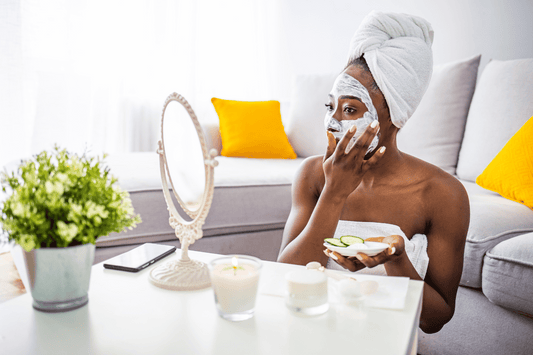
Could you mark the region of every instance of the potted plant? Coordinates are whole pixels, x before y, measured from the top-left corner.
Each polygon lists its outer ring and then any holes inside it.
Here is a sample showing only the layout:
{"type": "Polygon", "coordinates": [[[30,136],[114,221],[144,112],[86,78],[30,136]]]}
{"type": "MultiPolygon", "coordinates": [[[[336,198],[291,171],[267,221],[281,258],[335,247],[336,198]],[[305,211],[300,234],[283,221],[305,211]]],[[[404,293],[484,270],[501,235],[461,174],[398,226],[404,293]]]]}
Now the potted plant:
{"type": "Polygon", "coordinates": [[[8,197],[0,206],[0,223],[9,240],[13,240],[23,248],[33,302],[33,307],[39,310],[53,312],[71,310],[85,305],[88,301],[88,291],[91,269],[94,259],[95,243],[98,237],[107,235],[112,232],[119,232],[127,228],[131,229],[141,222],[140,216],[135,215],[128,192],[121,190],[117,184],[117,179],[110,175],[109,169],[104,166],[104,159],[76,155],[56,146],[52,152],[43,151],[29,160],[22,161],[16,172],[1,172],[1,187],[8,197]]]}

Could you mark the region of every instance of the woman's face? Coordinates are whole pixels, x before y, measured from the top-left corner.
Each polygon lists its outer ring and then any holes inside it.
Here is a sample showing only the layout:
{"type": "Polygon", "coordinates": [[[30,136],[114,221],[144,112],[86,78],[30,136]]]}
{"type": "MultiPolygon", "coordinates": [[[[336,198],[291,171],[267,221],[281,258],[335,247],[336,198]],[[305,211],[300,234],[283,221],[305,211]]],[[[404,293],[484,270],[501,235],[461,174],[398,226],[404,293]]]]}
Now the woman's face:
{"type": "MultiPolygon", "coordinates": [[[[372,98],[367,87],[355,77],[362,77],[361,73],[356,70],[350,70],[356,67],[350,67],[338,76],[328,97],[327,110],[324,123],[326,130],[332,132],[336,139],[340,140],[344,135],[353,125],[357,125],[357,130],[348,147],[350,147],[365,130],[368,125],[378,118],[378,114],[374,106],[372,98]]],[[[379,141],[379,132],[370,145],[368,151],[371,152],[376,149],[379,141]]],[[[368,80],[364,80],[368,85],[368,80]]]]}

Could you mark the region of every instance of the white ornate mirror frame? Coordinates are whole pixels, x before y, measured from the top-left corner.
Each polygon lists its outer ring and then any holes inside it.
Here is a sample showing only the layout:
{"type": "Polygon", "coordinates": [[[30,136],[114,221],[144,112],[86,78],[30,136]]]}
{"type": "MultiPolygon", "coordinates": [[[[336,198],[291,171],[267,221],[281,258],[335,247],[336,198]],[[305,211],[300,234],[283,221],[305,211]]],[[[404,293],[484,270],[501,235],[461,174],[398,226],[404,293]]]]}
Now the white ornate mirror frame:
{"type": "Polygon", "coordinates": [[[210,286],[209,272],[206,264],[189,258],[188,253],[188,247],[203,236],[202,228],[211,205],[214,189],[214,169],[219,163],[213,158],[218,154],[214,148],[208,153],[204,135],[197,117],[188,102],[180,94],[174,93],[167,97],[163,109],[161,121],[161,139],[158,143],[158,151],[160,162],[160,169],[164,195],[169,213],[169,222],[181,244],[181,260],[172,261],[155,268],[149,273],[149,278],[152,283],[162,288],[173,290],[193,290],[205,288],[210,286]],[[191,217],[192,221],[186,221],[179,213],[172,199],[169,188],[167,175],[172,185],[172,180],[166,156],[163,129],[167,106],[173,101],[177,101],[186,109],[196,129],[202,150],[205,170],[205,187],[201,204],[198,210],[190,210],[177,193],[176,189],[172,189],[175,196],[182,209],[191,217]]]}

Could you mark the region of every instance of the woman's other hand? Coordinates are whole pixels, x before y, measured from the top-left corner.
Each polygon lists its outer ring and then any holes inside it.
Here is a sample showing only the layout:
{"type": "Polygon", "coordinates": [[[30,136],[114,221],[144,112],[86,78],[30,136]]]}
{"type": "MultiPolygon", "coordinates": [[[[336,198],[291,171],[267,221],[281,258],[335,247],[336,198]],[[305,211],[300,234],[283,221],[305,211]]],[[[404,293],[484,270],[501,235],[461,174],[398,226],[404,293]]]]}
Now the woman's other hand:
{"type": "Polygon", "coordinates": [[[365,241],[380,242],[389,244],[389,248],[374,256],[369,256],[361,252],[355,256],[349,257],[345,257],[336,252],[332,251],[328,249],[324,250],[325,254],[333,259],[338,264],[348,270],[352,271],[352,272],[360,270],[366,267],[372,268],[378,265],[393,261],[397,259],[405,253],[405,244],[403,238],[398,235],[390,235],[392,236],[369,238],[365,239],[365,241]]]}

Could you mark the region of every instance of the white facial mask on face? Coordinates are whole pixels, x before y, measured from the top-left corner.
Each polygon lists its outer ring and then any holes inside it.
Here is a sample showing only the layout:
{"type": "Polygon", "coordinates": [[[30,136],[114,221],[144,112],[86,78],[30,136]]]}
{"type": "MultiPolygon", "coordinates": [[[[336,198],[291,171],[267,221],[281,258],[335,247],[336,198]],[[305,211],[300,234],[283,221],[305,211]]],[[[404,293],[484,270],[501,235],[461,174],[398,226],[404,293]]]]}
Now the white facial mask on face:
{"type": "MultiPolygon", "coordinates": [[[[362,135],[369,124],[378,119],[377,112],[373,104],[367,89],[361,83],[351,76],[345,73],[341,73],[336,79],[330,94],[333,98],[333,108],[326,113],[324,124],[326,130],[332,129],[336,131],[331,133],[338,139],[341,139],[354,124],[357,128],[356,132],[345,150],[349,151],[357,139],[362,135]],[[367,110],[361,118],[354,120],[347,120],[337,121],[333,116],[338,108],[339,104],[339,98],[344,95],[358,97],[366,106],[367,110]]],[[[373,151],[377,147],[379,139],[379,132],[372,141],[366,153],[373,151]]]]}

